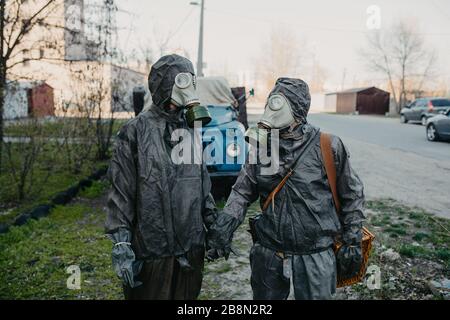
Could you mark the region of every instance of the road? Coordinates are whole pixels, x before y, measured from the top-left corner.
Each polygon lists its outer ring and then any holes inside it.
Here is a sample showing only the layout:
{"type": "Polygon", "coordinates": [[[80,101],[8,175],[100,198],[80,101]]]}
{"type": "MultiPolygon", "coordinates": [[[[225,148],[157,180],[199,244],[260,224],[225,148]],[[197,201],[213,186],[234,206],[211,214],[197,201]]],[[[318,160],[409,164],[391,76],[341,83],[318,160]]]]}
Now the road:
{"type": "MultiPolygon", "coordinates": [[[[422,208],[439,216],[450,218],[450,143],[434,143],[427,141],[424,127],[417,124],[409,124],[403,125],[396,119],[374,116],[356,116],[321,114],[310,114],[309,122],[325,131],[340,136],[350,151],[352,164],[360,176],[365,186],[366,195],[368,199],[391,198],[407,205],[422,208]]],[[[255,122],[259,115],[250,115],[251,122],[255,122]]]]}
{"type": "Polygon", "coordinates": [[[391,149],[395,149],[442,161],[450,161],[450,144],[445,142],[441,143],[432,143],[427,140],[425,132],[425,127],[419,124],[410,124],[404,125],[400,123],[398,119],[375,116],[354,116],[323,114],[311,114],[309,120],[311,123],[328,131],[336,134],[344,138],[350,138],[365,142],[383,146],[391,149]]]}

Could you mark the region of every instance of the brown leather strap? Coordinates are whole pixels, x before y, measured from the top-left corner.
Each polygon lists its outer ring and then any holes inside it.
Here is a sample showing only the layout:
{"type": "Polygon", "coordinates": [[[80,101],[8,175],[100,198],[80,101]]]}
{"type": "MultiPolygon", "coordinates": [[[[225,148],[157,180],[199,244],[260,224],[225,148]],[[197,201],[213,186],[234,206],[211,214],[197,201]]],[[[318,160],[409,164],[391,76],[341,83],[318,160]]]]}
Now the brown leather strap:
{"type": "Polygon", "coordinates": [[[303,155],[305,155],[313,145],[313,143],[315,140],[317,133],[312,137],[306,145],[304,150],[303,151],[294,162],[292,166],[289,170],[288,173],[274,190],[270,193],[265,202],[263,206],[263,211],[265,211],[269,206],[272,202],[272,204],[274,208],[274,203],[275,197],[278,193],[284,186],[287,182],[289,178],[293,175],[296,169],[300,162],[299,162],[303,155]]]}
{"type": "Polygon", "coordinates": [[[284,186],[292,175],[294,171],[291,169],[288,174],[287,174],[276,188],[270,193],[265,202],[263,206],[263,211],[265,211],[269,206],[271,202],[273,202],[276,195],[284,186]]]}
{"type": "Polygon", "coordinates": [[[329,183],[332,193],[337,212],[339,214],[341,207],[338,195],[337,188],[337,179],[336,168],[333,155],[331,143],[331,136],[325,133],[321,133],[320,140],[321,150],[325,168],[329,183]]]}

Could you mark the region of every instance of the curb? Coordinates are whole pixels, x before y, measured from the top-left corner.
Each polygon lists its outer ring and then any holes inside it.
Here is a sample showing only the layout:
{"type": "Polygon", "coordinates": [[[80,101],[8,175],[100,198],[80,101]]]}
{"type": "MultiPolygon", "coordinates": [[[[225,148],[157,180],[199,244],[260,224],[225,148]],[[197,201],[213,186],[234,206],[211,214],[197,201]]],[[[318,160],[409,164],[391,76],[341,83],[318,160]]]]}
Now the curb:
{"type": "Polygon", "coordinates": [[[49,203],[39,205],[32,209],[19,215],[12,224],[8,225],[4,224],[0,224],[0,234],[5,234],[9,231],[11,226],[19,227],[25,225],[31,219],[38,220],[42,218],[47,217],[51,212],[51,210],[57,206],[61,205],[63,206],[69,204],[79,193],[81,191],[92,186],[93,182],[99,180],[107,174],[108,167],[101,167],[101,168],[92,173],[88,178],[80,180],[76,185],[69,188],[65,191],[58,193],[52,197],[49,203]]]}

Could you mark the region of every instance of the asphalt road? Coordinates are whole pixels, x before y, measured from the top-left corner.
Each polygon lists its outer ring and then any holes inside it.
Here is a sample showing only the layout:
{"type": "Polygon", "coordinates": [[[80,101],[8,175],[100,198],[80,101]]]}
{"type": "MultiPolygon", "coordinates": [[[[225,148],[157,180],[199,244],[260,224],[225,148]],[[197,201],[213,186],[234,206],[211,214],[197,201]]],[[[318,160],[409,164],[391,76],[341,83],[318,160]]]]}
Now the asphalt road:
{"type": "MultiPolygon", "coordinates": [[[[397,119],[375,116],[359,116],[320,114],[310,114],[309,122],[327,132],[340,136],[351,153],[351,163],[361,178],[365,186],[365,192],[368,199],[391,198],[407,205],[422,208],[439,216],[450,218],[450,143],[442,142],[435,143],[427,141],[424,127],[418,124],[402,124],[397,119]]],[[[249,120],[254,123],[261,116],[257,115],[250,115],[249,120]]]]}
{"type": "Polygon", "coordinates": [[[391,149],[395,149],[442,161],[450,161],[450,143],[442,142],[434,143],[427,141],[425,127],[419,124],[401,124],[398,119],[375,116],[355,116],[322,114],[313,114],[309,116],[309,122],[327,131],[333,133],[343,138],[350,138],[369,143],[380,145],[391,149]]]}

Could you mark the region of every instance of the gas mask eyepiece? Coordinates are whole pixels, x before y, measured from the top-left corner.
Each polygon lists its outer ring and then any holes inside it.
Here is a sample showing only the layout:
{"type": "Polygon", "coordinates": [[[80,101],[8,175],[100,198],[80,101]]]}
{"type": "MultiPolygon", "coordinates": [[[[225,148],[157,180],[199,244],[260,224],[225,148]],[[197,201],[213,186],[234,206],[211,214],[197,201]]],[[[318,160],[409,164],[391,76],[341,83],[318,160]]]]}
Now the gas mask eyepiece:
{"type": "Polygon", "coordinates": [[[194,123],[197,121],[201,121],[203,125],[208,124],[212,119],[207,108],[203,106],[200,106],[200,101],[197,94],[196,89],[196,81],[195,77],[190,73],[179,73],[175,78],[175,83],[172,91],[171,100],[172,103],[179,108],[183,108],[187,109],[186,114],[186,118],[187,122],[190,127],[194,127],[194,123]]]}
{"type": "Polygon", "coordinates": [[[283,129],[288,127],[292,125],[296,121],[292,112],[292,110],[289,102],[284,95],[280,94],[274,94],[269,97],[265,110],[265,111],[260,123],[265,126],[272,129],[283,129]]]}

